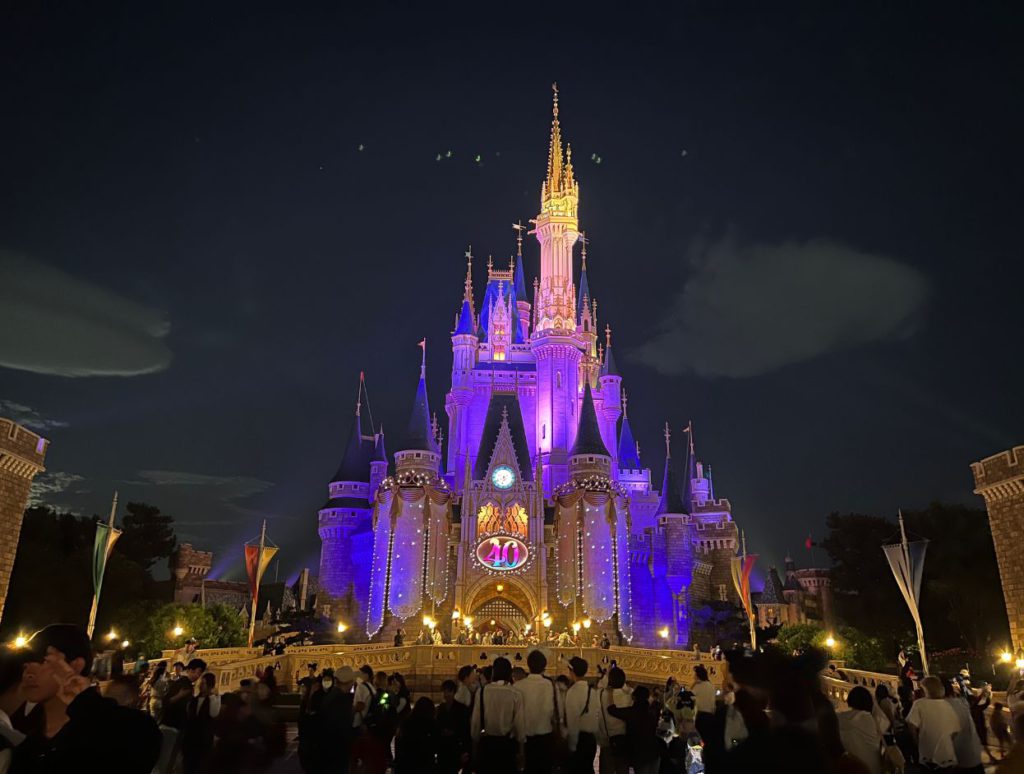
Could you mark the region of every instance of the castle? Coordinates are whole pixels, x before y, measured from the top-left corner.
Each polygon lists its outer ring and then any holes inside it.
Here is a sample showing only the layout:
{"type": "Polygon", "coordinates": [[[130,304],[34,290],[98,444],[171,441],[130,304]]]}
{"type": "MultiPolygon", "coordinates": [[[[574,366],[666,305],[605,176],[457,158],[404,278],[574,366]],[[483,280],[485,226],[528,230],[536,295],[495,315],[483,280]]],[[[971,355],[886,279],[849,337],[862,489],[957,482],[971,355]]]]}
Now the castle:
{"type": "Polygon", "coordinates": [[[522,250],[523,226],[516,225],[519,250],[507,269],[497,269],[489,259],[482,303],[477,306],[471,252],[451,339],[453,362],[445,408],[448,418],[447,451],[427,400],[425,347],[410,419],[391,460],[380,428],[364,427],[358,400],[342,462],[329,484],[329,498],[318,514],[322,547],[318,590],[358,637],[383,641],[401,626],[417,631],[425,620],[453,638],[460,627],[523,632],[583,627],[635,645],[687,647],[705,638],[691,619],[694,609],[712,602],[737,601],[729,570],[738,537],[728,500],[715,497],[710,468],[696,458],[692,426],[685,428],[685,442],[672,446],[668,424],[664,430],[666,458],[660,485],[643,464],[629,421],[623,379],[615,362],[609,325],[598,326],[598,306],[588,284],[585,240],[578,221],[579,192],[570,147],[563,147],[556,87],[547,164],[539,211],[530,231],[540,245],[539,277],[528,294],[522,250]],[[577,242],[580,246],[580,273],[574,269],[577,242]]]}
{"type": "Polygon", "coordinates": [[[755,592],[752,596],[760,628],[811,622],[818,622],[830,628],[834,626],[832,587],[830,570],[822,568],[797,568],[794,560],[788,555],[785,560],[785,582],[781,578],[775,566],[770,567],[761,592],[755,592]]]}

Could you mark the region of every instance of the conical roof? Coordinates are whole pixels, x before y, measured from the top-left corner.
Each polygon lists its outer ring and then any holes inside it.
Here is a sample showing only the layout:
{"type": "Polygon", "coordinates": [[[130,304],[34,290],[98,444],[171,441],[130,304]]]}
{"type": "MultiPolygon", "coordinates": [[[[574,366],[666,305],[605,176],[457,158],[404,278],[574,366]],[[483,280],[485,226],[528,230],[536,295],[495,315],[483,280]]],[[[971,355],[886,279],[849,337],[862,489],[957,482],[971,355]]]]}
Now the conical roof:
{"type": "Polygon", "coordinates": [[[372,459],[373,462],[388,462],[388,456],[386,450],[383,429],[376,435],[372,459]]]}
{"type": "Polygon", "coordinates": [[[629,421],[627,416],[623,413],[620,429],[618,447],[618,463],[620,469],[625,469],[636,470],[640,468],[640,462],[636,442],[632,433],[629,421]]]}
{"type": "Polygon", "coordinates": [[[579,320],[582,316],[584,300],[592,298],[590,294],[587,276],[586,261],[584,257],[581,271],[577,302],[576,319],[579,320]]]}
{"type": "Polygon", "coordinates": [[[690,510],[684,503],[682,492],[682,485],[679,472],[671,456],[666,456],[660,499],[655,515],[672,514],[685,514],[690,510]]]}
{"type": "Polygon", "coordinates": [[[528,299],[523,268],[523,260],[520,254],[516,261],[514,279],[514,288],[517,301],[526,301],[528,299]]]}
{"type": "Polygon", "coordinates": [[[369,469],[368,460],[363,450],[360,418],[359,413],[356,413],[353,419],[343,459],[338,469],[332,478],[330,482],[369,482],[369,469]]]}
{"type": "Polygon", "coordinates": [[[405,435],[399,448],[401,451],[418,450],[439,453],[432,431],[428,398],[425,382],[425,375],[421,374],[405,435]]]}
{"type": "Polygon", "coordinates": [[[692,423],[688,434],[689,440],[687,448],[686,463],[683,469],[682,492],[682,501],[684,504],[686,513],[690,513],[695,500],[693,493],[693,480],[697,477],[696,458],[693,440],[692,423]]]}
{"type": "Polygon", "coordinates": [[[760,599],[760,604],[780,604],[785,602],[783,590],[783,584],[776,568],[772,566],[765,580],[764,587],[760,599]]]}
{"type": "Polygon", "coordinates": [[[605,359],[602,368],[601,376],[620,376],[613,356],[612,346],[609,344],[605,350],[605,359]]]}
{"type": "Polygon", "coordinates": [[[461,309],[456,329],[453,335],[475,335],[475,332],[472,307],[468,299],[464,299],[461,309]]]}
{"type": "Polygon", "coordinates": [[[569,456],[587,455],[589,454],[596,455],[610,456],[602,438],[598,421],[596,415],[591,388],[589,382],[586,382],[583,401],[576,438],[569,456]]]}

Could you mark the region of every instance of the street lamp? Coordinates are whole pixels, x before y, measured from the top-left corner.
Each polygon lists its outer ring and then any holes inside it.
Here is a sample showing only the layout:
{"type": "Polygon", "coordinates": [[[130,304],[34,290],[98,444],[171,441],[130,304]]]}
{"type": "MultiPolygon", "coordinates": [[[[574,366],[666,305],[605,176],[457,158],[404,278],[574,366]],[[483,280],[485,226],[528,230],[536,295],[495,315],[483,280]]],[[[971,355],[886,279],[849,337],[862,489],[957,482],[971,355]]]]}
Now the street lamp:
{"type": "Polygon", "coordinates": [[[339,621],[337,624],[337,632],[339,633],[343,633],[348,630],[346,629],[348,628],[346,624],[342,622],[339,621]]]}
{"type": "Polygon", "coordinates": [[[542,619],[542,623],[546,628],[550,628],[552,625],[552,620],[550,617],[546,617],[542,619]]]}
{"type": "Polygon", "coordinates": [[[1000,660],[1004,663],[1010,663],[1013,659],[1013,654],[1005,649],[1000,655],[1000,660]]]}
{"type": "Polygon", "coordinates": [[[658,631],[658,635],[664,640],[667,641],[669,636],[669,629],[666,625],[658,631]]]}
{"type": "Polygon", "coordinates": [[[176,624],[172,631],[173,636],[177,638],[182,636],[185,630],[179,625],[181,624],[176,624]]]}
{"type": "Polygon", "coordinates": [[[472,629],[472,624],[474,619],[470,616],[464,616],[462,620],[467,629],[472,629]]]}
{"type": "Polygon", "coordinates": [[[585,618],[582,623],[584,628],[586,629],[590,629],[592,625],[592,622],[590,618],[585,618]]]}
{"type": "Polygon", "coordinates": [[[12,644],[15,649],[21,649],[27,646],[28,638],[24,634],[20,634],[15,637],[12,644]]]}
{"type": "Polygon", "coordinates": [[[578,634],[581,628],[581,624],[577,621],[576,621],[572,623],[572,627],[574,634],[578,634]]]}
{"type": "Polygon", "coordinates": [[[830,649],[835,649],[837,643],[833,636],[829,635],[825,641],[825,645],[830,649]]]}
{"type": "Polygon", "coordinates": [[[117,639],[118,635],[115,629],[112,628],[106,636],[106,640],[109,642],[117,639]]]}
{"type": "Polygon", "coordinates": [[[130,641],[126,639],[122,641],[121,645],[122,649],[126,649],[130,646],[130,641]]]}

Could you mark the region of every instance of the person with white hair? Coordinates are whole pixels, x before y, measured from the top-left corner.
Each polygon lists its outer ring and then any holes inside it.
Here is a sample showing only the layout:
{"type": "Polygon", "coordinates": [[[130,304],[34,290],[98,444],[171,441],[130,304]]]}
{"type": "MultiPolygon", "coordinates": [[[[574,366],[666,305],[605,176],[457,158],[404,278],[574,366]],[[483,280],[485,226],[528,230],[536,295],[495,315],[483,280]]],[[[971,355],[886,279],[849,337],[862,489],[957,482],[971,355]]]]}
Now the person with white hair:
{"type": "Polygon", "coordinates": [[[945,689],[941,680],[934,676],[928,676],[920,682],[926,696],[914,702],[906,719],[908,726],[918,745],[919,762],[924,766],[939,770],[956,768],[958,764],[956,749],[954,741],[961,728],[960,721],[955,710],[945,699],[945,689]]]}

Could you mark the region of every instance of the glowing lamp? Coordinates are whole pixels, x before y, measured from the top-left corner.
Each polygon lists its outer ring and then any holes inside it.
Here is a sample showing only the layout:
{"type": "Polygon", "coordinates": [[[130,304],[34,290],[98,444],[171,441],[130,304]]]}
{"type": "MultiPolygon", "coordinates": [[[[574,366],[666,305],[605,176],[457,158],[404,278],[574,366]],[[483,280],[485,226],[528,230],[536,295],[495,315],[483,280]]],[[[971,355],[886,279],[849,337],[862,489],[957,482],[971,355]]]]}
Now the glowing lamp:
{"type": "Polygon", "coordinates": [[[14,648],[19,649],[26,647],[28,640],[28,638],[22,634],[19,634],[14,640],[12,644],[14,648]]]}
{"type": "Polygon", "coordinates": [[[830,649],[834,649],[837,644],[836,640],[830,634],[825,641],[825,645],[830,649]]]}
{"type": "Polygon", "coordinates": [[[1004,663],[1010,663],[1013,659],[1012,654],[1008,651],[1003,651],[1000,655],[1000,660],[1004,663]]]}
{"type": "Polygon", "coordinates": [[[664,639],[667,640],[669,636],[669,628],[666,626],[661,628],[658,632],[659,636],[664,639]]]}
{"type": "Polygon", "coordinates": [[[587,618],[585,619],[584,619],[582,623],[584,628],[587,629],[591,628],[592,624],[592,623],[591,619],[587,618]]]}
{"type": "Polygon", "coordinates": [[[176,625],[172,631],[173,637],[180,637],[184,634],[184,629],[180,625],[176,625]]]}
{"type": "Polygon", "coordinates": [[[452,613],[452,620],[456,620],[460,618],[460,613],[458,609],[454,609],[452,613]]]}
{"type": "Polygon", "coordinates": [[[123,640],[121,644],[122,649],[126,649],[130,646],[130,641],[128,640],[123,640]]]}
{"type": "Polygon", "coordinates": [[[471,616],[465,616],[463,619],[464,623],[467,628],[471,628],[472,627],[473,619],[471,616]]]}
{"type": "Polygon", "coordinates": [[[579,632],[581,628],[581,624],[578,622],[573,622],[572,627],[574,633],[578,633],[579,632]]]}
{"type": "Polygon", "coordinates": [[[529,622],[524,625],[524,632],[527,633],[531,630],[532,626],[529,622]]]}
{"type": "Polygon", "coordinates": [[[1018,658],[1015,663],[1016,668],[1019,670],[1024,670],[1024,658],[1018,658]]]}
{"type": "Polygon", "coordinates": [[[347,625],[342,622],[339,621],[337,625],[337,632],[339,633],[343,633],[348,630],[347,629],[347,625]]]}
{"type": "Polygon", "coordinates": [[[500,583],[496,584],[496,589],[498,593],[502,593],[504,590],[504,585],[500,583]]]}
{"type": "Polygon", "coordinates": [[[118,635],[116,631],[112,628],[108,634],[106,635],[106,639],[108,642],[117,639],[118,635]]]}
{"type": "Polygon", "coordinates": [[[550,628],[552,625],[552,619],[550,618],[545,618],[541,621],[546,628],[550,628]]]}

